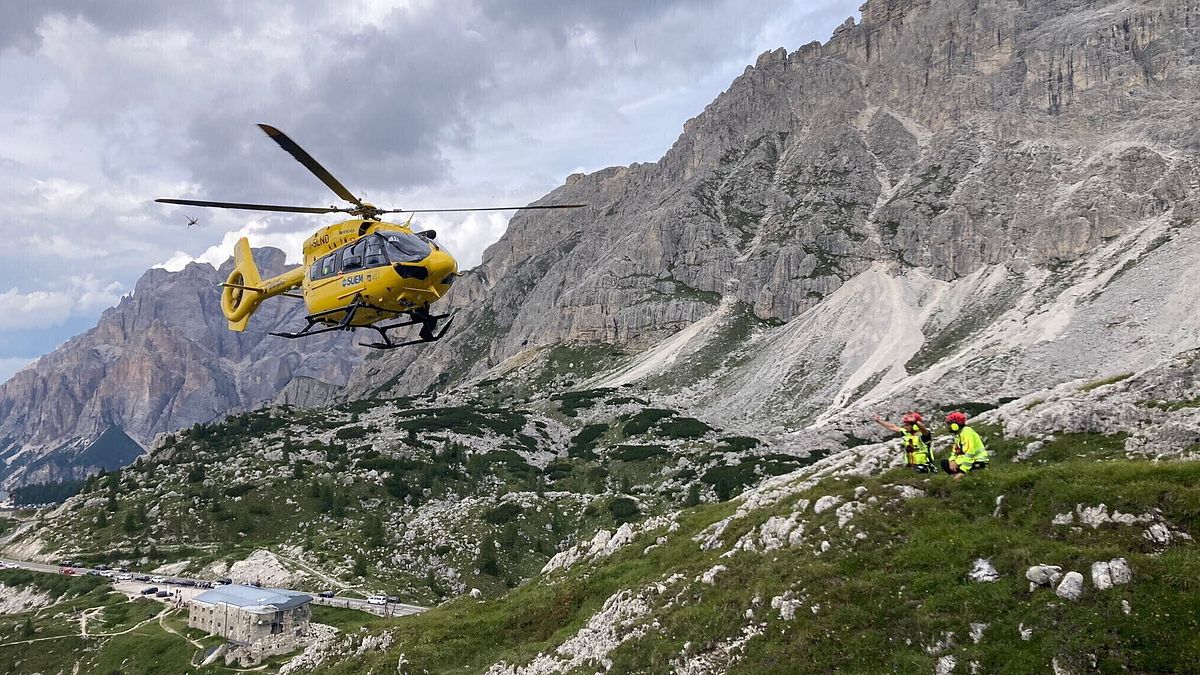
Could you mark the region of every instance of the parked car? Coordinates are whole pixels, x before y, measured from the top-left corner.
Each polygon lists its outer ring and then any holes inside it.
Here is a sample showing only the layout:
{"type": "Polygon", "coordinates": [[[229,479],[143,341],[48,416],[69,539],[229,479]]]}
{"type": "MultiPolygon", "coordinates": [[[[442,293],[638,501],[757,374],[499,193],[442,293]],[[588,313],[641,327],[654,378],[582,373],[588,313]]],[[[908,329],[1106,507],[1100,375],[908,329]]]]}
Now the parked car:
{"type": "Polygon", "coordinates": [[[144,582],[151,581],[151,576],[144,574],[133,575],[133,580],[144,582]]]}
{"type": "Polygon", "coordinates": [[[105,570],[109,569],[108,565],[103,563],[100,563],[95,565],[95,569],[100,570],[105,570]]]}
{"type": "Polygon", "coordinates": [[[123,565],[119,567],[119,571],[123,573],[126,573],[130,571],[128,566],[124,565],[123,565]]]}
{"type": "Polygon", "coordinates": [[[228,585],[233,583],[233,580],[230,578],[222,578],[215,581],[216,585],[228,585]]]}
{"type": "Polygon", "coordinates": [[[75,571],[69,567],[63,567],[59,570],[61,574],[70,576],[75,574],[75,571]]]}
{"type": "Polygon", "coordinates": [[[150,582],[155,583],[165,583],[167,578],[160,576],[154,576],[149,579],[150,582]]]}
{"type": "Polygon", "coordinates": [[[387,599],[386,597],[388,603],[399,603],[401,599],[397,596],[387,596],[387,599]]]}
{"type": "Polygon", "coordinates": [[[199,588],[213,588],[213,582],[201,580],[194,582],[194,585],[199,588]]]}
{"type": "Polygon", "coordinates": [[[159,598],[168,597],[172,594],[166,590],[159,590],[155,593],[155,597],[161,597],[159,598]]]}
{"type": "Polygon", "coordinates": [[[116,573],[110,570],[104,570],[98,573],[101,574],[99,575],[109,578],[115,577],[116,573]]]}
{"type": "Polygon", "coordinates": [[[373,595],[369,596],[367,600],[369,604],[378,605],[384,605],[388,602],[386,596],[380,595],[373,595]]]}
{"type": "Polygon", "coordinates": [[[149,595],[158,593],[159,589],[153,586],[145,588],[139,592],[143,595],[149,595]]]}
{"type": "Polygon", "coordinates": [[[126,573],[122,573],[115,576],[116,579],[120,581],[130,581],[133,579],[133,575],[126,573]]]}
{"type": "Polygon", "coordinates": [[[319,597],[326,598],[331,598],[335,597],[335,592],[328,590],[318,593],[319,597]]]}
{"type": "Polygon", "coordinates": [[[252,581],[250,585],[255,587],[258,588],[262,587],[262,583],[261,582],[256,580],[257,581],[252,581]]]}

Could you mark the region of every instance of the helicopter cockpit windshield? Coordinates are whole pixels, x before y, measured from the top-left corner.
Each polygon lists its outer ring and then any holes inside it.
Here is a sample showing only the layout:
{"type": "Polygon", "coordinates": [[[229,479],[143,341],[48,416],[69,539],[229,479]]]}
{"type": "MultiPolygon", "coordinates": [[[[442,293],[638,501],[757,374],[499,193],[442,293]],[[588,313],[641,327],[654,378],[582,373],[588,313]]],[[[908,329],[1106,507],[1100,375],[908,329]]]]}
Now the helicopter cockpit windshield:
{"type": "Polygon", "coordinates": [[[422,261],[431,253],[431,244],[425,239],[414,234],[399,232],[390,232],[382,237],[387,241],[387,253],[393,263],[410,263],[422,261]]]}

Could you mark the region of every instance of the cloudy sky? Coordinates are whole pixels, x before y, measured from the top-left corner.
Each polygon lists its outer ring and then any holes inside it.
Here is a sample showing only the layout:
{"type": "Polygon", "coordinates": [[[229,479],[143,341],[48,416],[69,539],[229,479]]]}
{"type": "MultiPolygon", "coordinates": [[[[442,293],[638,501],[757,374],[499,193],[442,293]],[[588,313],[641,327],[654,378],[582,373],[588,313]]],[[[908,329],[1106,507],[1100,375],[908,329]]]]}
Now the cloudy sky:
{"type": "MultiPolygon", "coordinates": [[[[151,266],[177,267],[191,260],[220,262],[240,235],[298,254],[301,239],[334,217],[278,215],[171,207],[151,202],[156,196],[326,206],[338,199],[256,128],[266,122],[286,131],[356,194],[383,207],[436,208],[528,203],[559,185],[569,173],[658,159],[692,118],[763,51],[826,39],[862,0],[298,0],[223,0],[165,3],[158,0],[42,0],[5,3],[0,29],[0,224],[0,380],[95,322],[151,266]],[[189,229],[185,215],[200,217],[189,229]]],[[[500,236],[512,212],[463,217],[428,216],[417,222],[436,229],[466,268],[477,263],[483,248],[500,236]]]]}

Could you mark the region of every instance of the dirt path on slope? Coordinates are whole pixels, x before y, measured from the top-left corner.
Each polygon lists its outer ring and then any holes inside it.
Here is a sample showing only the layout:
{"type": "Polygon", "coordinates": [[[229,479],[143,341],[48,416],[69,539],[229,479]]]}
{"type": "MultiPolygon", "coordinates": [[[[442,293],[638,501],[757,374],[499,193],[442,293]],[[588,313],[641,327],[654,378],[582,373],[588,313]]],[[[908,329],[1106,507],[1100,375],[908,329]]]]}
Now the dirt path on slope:
{"type": "MultiPolygon", "coordinates": [[[[151,622],[156,620],[164,613],[168,612],[168,609],[164,609],[159,614],[144,620],[133,626],[122,631],[111,633],[103,633],[79,634],[78,637],[87,638],[96,638],[117,636],[127,634],[151,622]]],[[[56,635],[53,636],[10,642],[0,644],[0,647],[5,647],[23,644],[52,640],[59,640],[65,637],[72,637],[77,635],[56,635]]]]}
{"type": "Polygon", "coordinates": [[[188,636],[175,630],[167,624],[165,622],[166,617],[174,613],[173,609],[172,611],[165,611],[158,614],[158,623],[163,630],[169,633],[174,634],[184,639],[198,649],[204,649],[204,645],[188,636]]]}

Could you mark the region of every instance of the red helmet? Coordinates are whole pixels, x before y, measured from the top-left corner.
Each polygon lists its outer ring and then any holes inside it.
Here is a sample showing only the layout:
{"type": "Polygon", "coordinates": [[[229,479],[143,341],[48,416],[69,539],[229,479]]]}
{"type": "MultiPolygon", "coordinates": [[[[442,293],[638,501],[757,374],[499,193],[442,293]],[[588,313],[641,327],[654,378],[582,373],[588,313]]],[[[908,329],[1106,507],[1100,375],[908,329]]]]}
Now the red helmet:
{"type": "Polygon", "coordinates": [[[967,421],[967,416],[962,412],[957,411],[949,413],[946,417],[947,424],[952,424],[965,425],[967,421]]]}
{"type": "Polygon", "coordinates": [[[923,422],[923,417],[920,412],[912,411],[904,415],[902,419],[902,424],[908,425],[923,422]]]}

